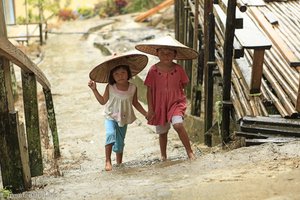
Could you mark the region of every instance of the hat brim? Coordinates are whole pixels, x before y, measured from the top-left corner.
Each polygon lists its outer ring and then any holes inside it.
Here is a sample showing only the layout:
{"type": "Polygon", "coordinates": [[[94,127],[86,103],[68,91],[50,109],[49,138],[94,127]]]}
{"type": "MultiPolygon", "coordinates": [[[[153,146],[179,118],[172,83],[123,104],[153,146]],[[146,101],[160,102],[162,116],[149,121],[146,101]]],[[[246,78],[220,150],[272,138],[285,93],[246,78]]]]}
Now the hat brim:
{"type": "Polygon", "coordinates": [[[148,62],[148,58],[146,55],[142,54],[125,54],[127,55],[114,56],[113,58],[109,58],[105,61],[98,65],[93,69],[92,70],[89,75],[90,79],[96,82],[103,83],[108,83],[109,75],[111,70],[116,67],[120,65],[128,65],[131,71],[132,75],[133,76],[137,75],[140,72],[145,68],[148,62]]]}
{"type": "Polygon", "coordinates": [[[196,59],[198,56],[198,52],[191,48],[185,47],[175,46],[167,45],[149,44],[140,44],[135,46],[136,49],[142,52],[156,56],[158,56],[157,51],[162,48],[167,48],[172,49],[176,51],[176,55],[174,59],[177,60],[181,60],[196,59]]]}

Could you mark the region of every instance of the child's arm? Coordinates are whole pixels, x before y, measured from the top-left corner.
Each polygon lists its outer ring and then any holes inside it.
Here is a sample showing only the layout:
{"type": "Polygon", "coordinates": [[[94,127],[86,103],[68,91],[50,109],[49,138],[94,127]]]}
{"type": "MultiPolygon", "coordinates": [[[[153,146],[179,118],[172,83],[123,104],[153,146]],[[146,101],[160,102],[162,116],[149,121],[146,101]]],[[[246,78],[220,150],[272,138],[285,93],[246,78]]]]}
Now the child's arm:
{"type": "Polygon", "coordinates": [[[148,112],[148,120],[151,120],[154,116],[155,115],[153,107],[152,96],[151,88],[148,86],[147,89],[147,96],[148,112]]]}
{"type": "Polygon", "coordinates": [[[146,111],[143,107],[138,100],[137,95],[137,88],[133,97],[133,101],[132,103],[135,108],[143,115],[147,118],[147,114],[148,115],[146,111]]]}
{"type": "Polygon", "coordinates": [[[99,93],[97,89],[96,84],[94,81],[90,80],[88,84],[88,85],[92,90],[96,98],[101,105],[107,104],[106,103],[108,100],[109,95],[108,90],[108,85],[107,85],[104,93],[103,96],[99,93]]]}

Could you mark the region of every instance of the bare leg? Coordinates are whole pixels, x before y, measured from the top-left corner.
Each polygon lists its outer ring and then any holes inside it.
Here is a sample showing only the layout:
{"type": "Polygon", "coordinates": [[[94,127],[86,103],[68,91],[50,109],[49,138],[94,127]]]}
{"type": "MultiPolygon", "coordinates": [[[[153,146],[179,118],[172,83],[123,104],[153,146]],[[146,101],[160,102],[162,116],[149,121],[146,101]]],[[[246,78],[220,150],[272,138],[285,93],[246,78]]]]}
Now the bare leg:
{"type": "Polygon", "coordinates": [[[164,161],[167,159],[167,154],[166,152],[168,136],[168,131],[167,133],[159,134],[159,140],[161,155],[161,160],[164,161]]]}
{"type": "Polygon", "coordinates": [[[173,127],[176,131],[178,133],[179,137],[185,148],[188,156],[190,158],[188,159],[194,160],[195,158],[195,156],[191,148],[190,141],[187,133],[182,123],[176,123],[178,124],[174,124],[173,127]]]}
{"type": "Polygon", "coordinates": [[[111,158],[112,148],[112,144],[109,144],[105,146],[105,153],[106,157],[105,168],[106,171],[111,171],[112,169],[111,158]]]}
{"type": "Polygon", "coordinates": [[[122,161],[123,153],[116,153],[116,160],[118,165],[122,163],[122,161]]]}

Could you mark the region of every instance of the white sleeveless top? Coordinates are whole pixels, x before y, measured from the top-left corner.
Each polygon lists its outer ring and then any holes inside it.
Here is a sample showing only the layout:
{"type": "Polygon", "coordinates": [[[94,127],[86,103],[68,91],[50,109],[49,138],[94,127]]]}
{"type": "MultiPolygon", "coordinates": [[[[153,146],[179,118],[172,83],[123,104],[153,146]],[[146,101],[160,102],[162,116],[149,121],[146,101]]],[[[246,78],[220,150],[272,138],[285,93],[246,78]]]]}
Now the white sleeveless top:
{"type": "Polygon", "coordinates": [[[134,112],[132,103],[134,94],[135,94],[136,88],[135,84],[129,83],[129,86],[127,91],[122,91],[117,89],[116,85],[109,85],[109,99],[107,103],[106,104],[104,114],[106,118],[106,119],[115,120],[118,124],[121,127],[127,124],[129,124],[133,123],[136,119],[135,113],[134,112]]]}

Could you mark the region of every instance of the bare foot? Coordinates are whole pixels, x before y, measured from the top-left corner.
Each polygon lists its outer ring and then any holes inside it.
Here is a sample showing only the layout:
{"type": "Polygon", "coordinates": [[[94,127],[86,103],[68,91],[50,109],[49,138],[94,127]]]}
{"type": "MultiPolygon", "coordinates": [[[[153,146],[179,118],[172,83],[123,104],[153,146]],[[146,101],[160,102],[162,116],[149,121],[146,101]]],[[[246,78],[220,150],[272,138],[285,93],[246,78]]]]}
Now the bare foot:
{"type": "Polygon", "coordinates": [[[105,167],[106,172],[107,171],[111,171],[112,170],[112,166],[111,162],[107,161],[106,160],[105,167]]]}
{"type": "Polygon", "coordinates": [[[196,157],[194,153],[192,152],[191,152],[187,154],[189,155],[188,156],[190,160],[196,160],[196,157]]]}
{"type": "Polygon", "coordinates": [[[167,160],[167,158],[163,156],[162,155],[161,160],[162,162],[167,160]]]}

